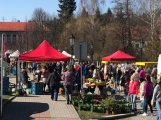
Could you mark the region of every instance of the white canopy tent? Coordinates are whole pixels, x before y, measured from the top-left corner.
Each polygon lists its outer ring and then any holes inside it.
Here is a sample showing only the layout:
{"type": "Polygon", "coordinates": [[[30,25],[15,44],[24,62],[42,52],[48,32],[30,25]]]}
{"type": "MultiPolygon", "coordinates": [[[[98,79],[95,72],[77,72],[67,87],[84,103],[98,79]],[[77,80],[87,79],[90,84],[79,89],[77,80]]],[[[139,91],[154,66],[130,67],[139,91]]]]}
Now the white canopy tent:
{"type": "Polygon", "coordinates": [[[72,56],[72,55],[68,53],[65,51],[64,51],[61,53],[70,57],[72,56]]]}
{"type": "Polygon", "coordinates": [[[75,55],[73,55],[73,56],[65,51],[64,51],[61,53],[67,56],[72,57],[74,59],[75,59],[75,55]]]}
{"type": "Polygon", "coordinates": [[[17,50],[8,56],[10,57],[8,58],[18,58],[20,54],[21,53],[17,50]]]}
{"type": "Polygon", "coordinates": [[[8,50],[5,52],[5,56],[7,54],[11,54],[12,52],[12,50],[8,50]]]}

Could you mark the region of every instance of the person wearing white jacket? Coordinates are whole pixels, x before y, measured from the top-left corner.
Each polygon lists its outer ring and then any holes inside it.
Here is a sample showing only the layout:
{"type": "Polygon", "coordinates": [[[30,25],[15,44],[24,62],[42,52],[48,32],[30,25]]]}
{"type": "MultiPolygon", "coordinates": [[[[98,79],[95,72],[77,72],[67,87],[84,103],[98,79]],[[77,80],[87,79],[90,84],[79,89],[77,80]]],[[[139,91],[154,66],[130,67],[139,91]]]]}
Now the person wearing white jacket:
{"type": "Polygon", "coordinates": [[[153,93],[152,101],[152,105],[155,106],[156,103],[157,113],[156,120],[161,120],[161,73],[160,76],[158,80],[158,83],[155,87],[153,93]]]}
{"type": "Polygon", "coordinates": [[[141,101],[144,100],[144,95],[143,97],[144,93],[144,86],[145,80],[143,79],[138,81],[140,81],[139,93],[140,91],[140,99],[141,101]]]}
{"type": "Polygon", "coordinates": [[[140,81],[140,90],[139,88],[140,96],[140,100],[143,101],[144,99],[144,85],[145,81],[143,80],[144,81],[140,81]]]}

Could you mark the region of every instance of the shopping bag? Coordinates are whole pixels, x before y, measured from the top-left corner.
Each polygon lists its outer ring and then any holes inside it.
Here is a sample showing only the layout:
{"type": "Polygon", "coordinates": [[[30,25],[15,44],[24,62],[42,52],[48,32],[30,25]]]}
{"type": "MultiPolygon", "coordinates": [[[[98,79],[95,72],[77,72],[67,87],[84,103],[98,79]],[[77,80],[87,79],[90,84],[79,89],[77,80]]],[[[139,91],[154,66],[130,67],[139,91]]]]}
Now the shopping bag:
{"type": "Polygon", "coordinates": [[[140,104],[140,107],[143,108],[144,106],[144,100],[142,100],[140,104]]]}
{"type": "Polygon", "coordinates": [[[49,86],[47,84],[45,87],[45,92],[49,92],[49,86]]]}
{"type": "Polygon", "coordinates": [[[43,83],[46,83],[46,78],[42,78],[43,83]]]}
{"type": "Polygon", "coordinates": [[[131,103],[131,99],[129,95],[128,94],[125,98],[127,102],[131,103]]]}

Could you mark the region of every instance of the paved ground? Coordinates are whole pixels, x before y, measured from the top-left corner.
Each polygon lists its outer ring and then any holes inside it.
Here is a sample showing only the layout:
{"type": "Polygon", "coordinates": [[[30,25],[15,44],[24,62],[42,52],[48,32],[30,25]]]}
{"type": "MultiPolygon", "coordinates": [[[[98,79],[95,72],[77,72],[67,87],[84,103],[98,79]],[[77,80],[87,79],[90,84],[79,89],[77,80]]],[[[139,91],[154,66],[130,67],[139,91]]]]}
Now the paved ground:
{"type": "MultiPolygon", "coordinates": [[[[30,95],[26,97],[17,97],[4,107],[3,112],[3,118],[0,118],[2,120],[41,120],[80,120],[80,118],[77,113],[73,106],[74,105],[67,105],[64,97],[60,95],[58,98],[58,101],[53,101],[50,99],[50,95],[30,95]]],[[[10,76],[10,81],[11,83],[15,83],[15,76],[10,76]]],[[[32,75],[29,76],[32,77],[32,75]]]]}
{"type": "MultiPolygon", "coordinates": [[[[116,119],[117,120],[155,120],[156,119],[157,109],[156,111],[155,107],[153,111],[155,115],[153,116],[142,116],[143,110],[140,106],[140,101],[138,98],[136,104],[137,102],[137,110],[136,115],[135,115],[131,117],[126,118],[116,119]]],[[[119,99],[123,97],[123,93],[117,93],[116,98],[117,99],[119,99]]],[[[150,113],[150,109],[148,109],[148,113],[150,113]]]]}
{"type": "Polygon", "coordinates": [[[53,101],[51,100],[49,95],[31,95],[27,97],[17,97],[11,102],[4,108],[3,112],[4,118],[3,116],[2,120],[32,120],[30,119],[39,120],[80,120],[80,119],[77,113],[72,105],[66,105],[65,100],[63,96],[59,96],[58,101],[53,101]]]}
{"type": "MultiPolygon", "coordinates": [[[[64,96],[59,96],[58,101],[53,101],[50,99],[50,95],[30,95],[26,97],[17,97],[4,107],[3,112],[3,118],[0,118],[0,120],[42,120],[80,120],[80,118],[72,105],[66,105],[64,96]]],[[[148,116],[144,117],[140,114],[138,114],[135,116],[126,118],[116,119],[119,120],[155,120],[155,117],[157,116],[148,116]]],[[[11,83],[15,83],[16,81],[15,76],[10,76],[10,81],[11,83]]],[[[116,98],[117,99],[119,99],[123,97],[123,93],[117,93],[116,98]]],[[[137,106],[138,110],[142,112],[142,110],[140,107],[140,101],[137,101],[137,106]]],[[[99,93],[98,89],[97,87],[95,93],[97,94],[99,93]]],[[[30,78],[32,79],[32,74],[29,74],[30,78]]],[[[154,113],[156,114],[156,110],[154,113]]]]}

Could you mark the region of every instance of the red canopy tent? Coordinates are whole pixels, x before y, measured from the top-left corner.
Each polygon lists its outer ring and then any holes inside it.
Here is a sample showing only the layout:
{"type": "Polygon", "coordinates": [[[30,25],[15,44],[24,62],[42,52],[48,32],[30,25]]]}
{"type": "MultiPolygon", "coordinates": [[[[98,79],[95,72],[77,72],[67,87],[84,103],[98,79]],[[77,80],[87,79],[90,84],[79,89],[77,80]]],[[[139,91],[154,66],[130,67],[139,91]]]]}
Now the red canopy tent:
{"type": "Polygon", "coordinates": [[[108,56],[102,58],[103,61],[136,61],[136,57],[131,56],[125,53],[120,50],[119,50],[114,53],[108,56]]]}
{"type": "Polygon", "coordinates": [[[19,55],[19,60],[28,61],[35,61],[39,62],[46,61],[70,61],[70,57],[63,54],[54,48],[45,40],[37,47],[37,48],[29,52],[22,54],[19,55]]]}

